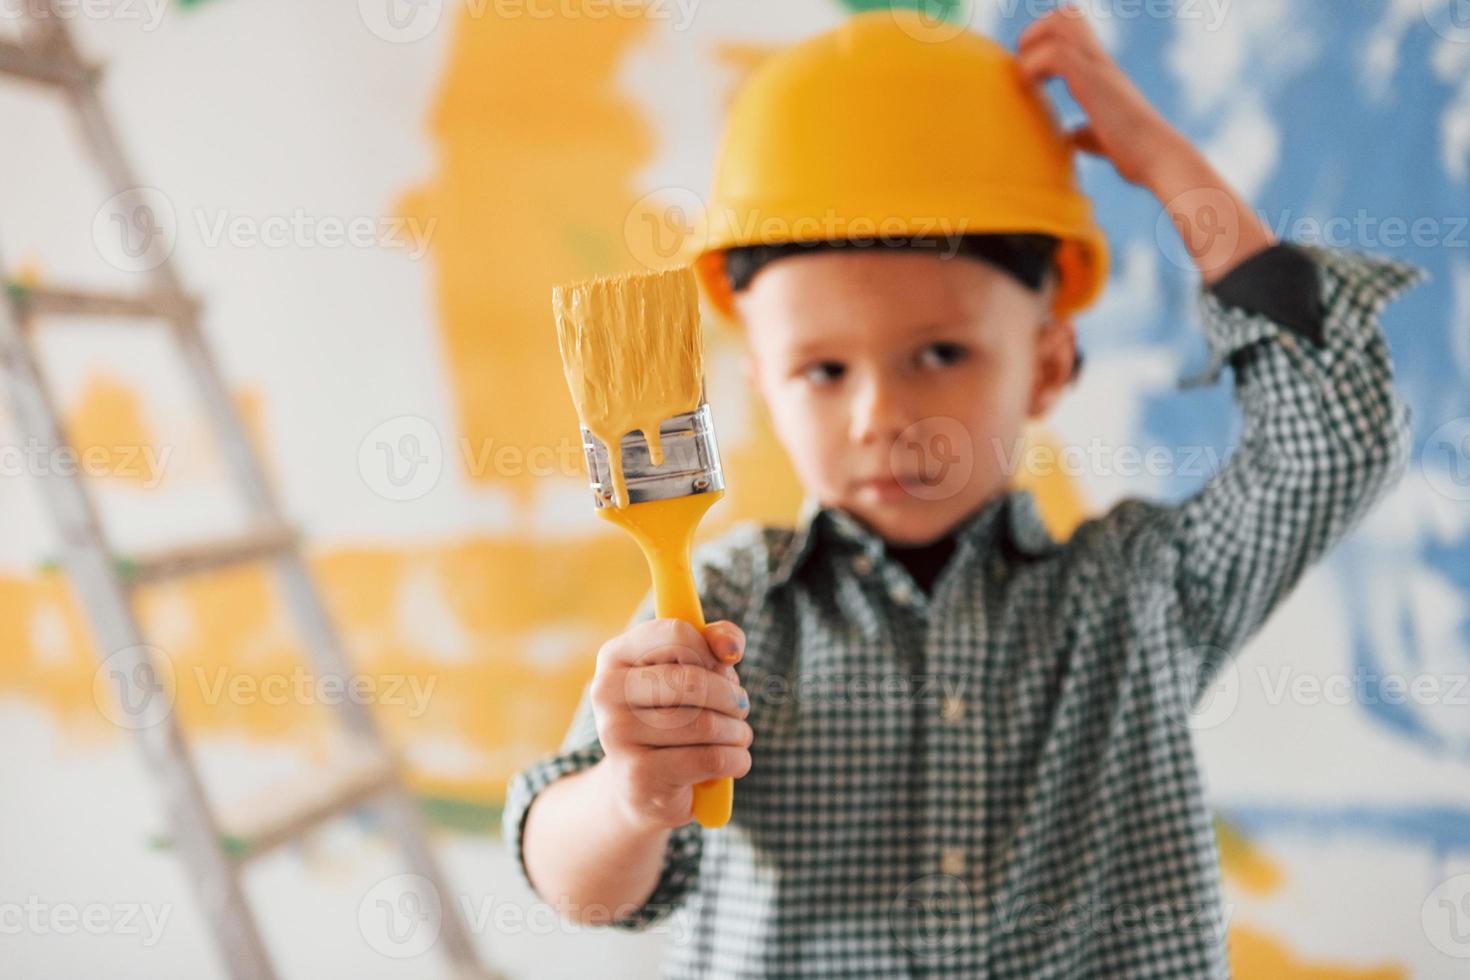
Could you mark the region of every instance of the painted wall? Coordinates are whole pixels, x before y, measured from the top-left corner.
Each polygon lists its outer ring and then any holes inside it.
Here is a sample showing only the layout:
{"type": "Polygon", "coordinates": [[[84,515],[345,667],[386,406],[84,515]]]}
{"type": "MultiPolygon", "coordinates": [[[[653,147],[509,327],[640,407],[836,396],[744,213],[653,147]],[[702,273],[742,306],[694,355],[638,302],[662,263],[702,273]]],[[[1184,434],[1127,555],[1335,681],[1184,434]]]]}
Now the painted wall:
{"type": "MultiPolygon", "coordinates": [[[[641,556],[591,513],[547,305],[552,282],[663,263],[683,239],[710,170],[722,108],[738,80],[773,49],[873,4],[815,0],[645,3],[360,0],[357,5],[224,0],[178,6],[143,0],[82,10],[71,23],[86,50],[109,62],[106,93],[138,171],[164,204],[158,235],[207,304],[206,327],[288,509],[310,538],[312,563],[381,718],[405,752],[488,955],[524,976],[570,976],[616,959],[626,976],[648,976],[668,935],[626,936],[490,917],[533,908],[492,836],[505,779],[559,740],[599,642],[623,623],[645,588],[641,556]]],[[[1169,118],[1202,144],[1280,233],[1417,260],[1435,276],[1389,310],[1388,333],[1416,429],[1416,466],[1351,540],[1305,580],[1202,709],[1196,732],[1220,818],[1236,971],[1242,977],[1452,977],[1470,968],[1470,692],[1455,682],[1469,674],[1470,233],[1465,226],[1470,150],[1470,23],[1459,0],[1346,5],[1323,0],[1202,2],[1089,7],[1110,47],[1169,118]],[[1394,704],[1377,682],[1387,676],[1437,679],[1437,693],[1394,704]]],[[[157,841],[164,828],[152,788],[102,687],[83,617],[54,561],[56,546],[33,478],[40,461],[0,413],[0,738],[4,739],[0,812],[0,859],[0,955],[30,976],[69,976],[105,964],[113,975],[200,976],[219,971],[179,871],[157,841]],[[66,908],[108,907],[107,928],[64,932],[66,908]],[[162,925],[142,934],[122,926],[126,906],[162,925]]],[[[1088,372],[1034,441],[1043,447],[1206,446],[1223,458],[1236,434],[1228,386],[1179,395],[1172,383],[1204,360],[1193,312],[1194,279],[1154,201],[1093,160],[1082,169],[1117,258],[1105,300],[1079,323],[1088,372]]],[[[243,520],[184,375],[155,324],[132,330],[93,321],[48,328],[40,346],[120,552],[221,533],[243,520]]],[[[226,802],[329,757],[331,696],[295,668],[301,648],[269,576],[249,570],[148,589],[141,606],[211,788],[226,802]]],[[[0,94],[0,248],[15,279],[120,288],[137,280],[61,105],[38,91],[6,84],[0,94]]],[[[399,976],[404,965],[359,914],[395,866],[365,817],[266,862],[251,885],[287,972],[399,976]]],[[[738,339],[711,322],[708,377],[731,491],[701,529],[711,537],[740,519],[790,520],[799,491],[738,371],[738,339]]],[[[1036,484],[1056,533],[1129,494],[1177,498],[1200,483],[1197,470],[1156,477],[1092,468],[1036,484]]],[[[952,19],[1012,42],[1035,7],[1000,1],[943,5],[952,19]]],[[[1064,120],[1078,121],[1060,82],[1051,85],[1064,120]]]]}

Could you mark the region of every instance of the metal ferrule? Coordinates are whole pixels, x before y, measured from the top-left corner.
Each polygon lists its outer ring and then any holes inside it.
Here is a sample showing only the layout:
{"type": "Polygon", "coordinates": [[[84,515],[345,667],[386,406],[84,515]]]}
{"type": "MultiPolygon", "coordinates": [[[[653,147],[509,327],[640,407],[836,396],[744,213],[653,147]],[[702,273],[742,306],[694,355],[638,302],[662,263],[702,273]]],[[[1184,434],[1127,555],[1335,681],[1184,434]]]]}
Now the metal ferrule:
{"type": "MultiPolygon", "coordinates": [[[[650,460],[648,443],[639,431],[628,432],[621,440],[622,463],[630,504],[707,493],[725,488],[709,404],[705,402],[693,411],[663,420],[659,429],[665,462],[657,467],[650,460]]],[[[596,506],[600,508],[615,506],[612,476],[607,447],[586,428],[581,427],[582,440],[596,506]]]]}

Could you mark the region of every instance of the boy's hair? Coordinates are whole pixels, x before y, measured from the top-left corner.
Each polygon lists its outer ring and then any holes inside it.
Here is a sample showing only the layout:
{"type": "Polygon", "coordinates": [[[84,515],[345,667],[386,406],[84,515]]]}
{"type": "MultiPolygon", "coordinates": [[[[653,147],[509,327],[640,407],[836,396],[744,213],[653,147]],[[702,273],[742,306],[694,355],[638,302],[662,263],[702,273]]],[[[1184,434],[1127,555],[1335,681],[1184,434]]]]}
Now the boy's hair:
{"type": "MultiPolygon", "coordinates": [[[[746,290],[758,272],[771,263],[783,258],[830,250],[881,247],[896,249],[933,251],[944,256],[964,257],[985,262],[1012,276],[1034,292],[1040,292],[1049,277],[1056,278],[1055,255],[1060,243],[1056,237],[1039,233],[974,233],[961,235],[958,239],[926,236],[901,236],[856,240],[836,239],[729,247],[724,256],[724,272],[733,294],[746,290]]],[[[1078,350],[1069,383],[1076,383],[1083,363],[1082,351],[1078,350]]]]}

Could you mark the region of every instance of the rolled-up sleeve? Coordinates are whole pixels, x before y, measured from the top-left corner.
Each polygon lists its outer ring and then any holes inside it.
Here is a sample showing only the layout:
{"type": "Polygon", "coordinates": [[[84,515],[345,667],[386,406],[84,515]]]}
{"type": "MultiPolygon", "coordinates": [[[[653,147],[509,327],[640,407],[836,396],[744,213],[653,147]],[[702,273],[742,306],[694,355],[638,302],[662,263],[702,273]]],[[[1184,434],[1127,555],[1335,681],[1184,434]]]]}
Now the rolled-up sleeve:
{"type": "Polygon", "coordinates": [[[1385,305],[1427,274],[1409,263],[1338,248],[1284,244],[1258,262],[1254,275],[1275,264],[1267,278],[1283,284],[1300,278],[1303,258],[1316,296],[1282,296],[1246,306],[1253,287],[1238,275],[1225,291],[1202,289],[1198,305],[1211,357],[1205,372],[1180,382],[1181,388],[1212,382],[1227,362],[1234,371],[1234,396],[1242,416],[1242,438],[1225,463],[1198,490],[1175,505],[1130,498],[1118,504],[1101,521],[1117,532],[1130,573],[1119,578],[1151,598],[1147,616],[1162,614],[1185,641],[1175,664],[1196,702],[1223,665],[1255,633],[1314,561],[1341,539],[1403,473],[1411,450],[1410,413],[1394,388],[1392,364],[1379,317],[1385,305]]]}

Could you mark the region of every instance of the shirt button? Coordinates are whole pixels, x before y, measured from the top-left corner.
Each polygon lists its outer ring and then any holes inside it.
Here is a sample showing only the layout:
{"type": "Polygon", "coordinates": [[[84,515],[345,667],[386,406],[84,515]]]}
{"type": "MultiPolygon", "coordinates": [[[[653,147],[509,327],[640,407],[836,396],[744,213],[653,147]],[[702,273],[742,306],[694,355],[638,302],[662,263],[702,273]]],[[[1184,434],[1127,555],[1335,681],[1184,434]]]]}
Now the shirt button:
{"type": "Polygon", "coordinates": [[[964,875],[966,864],[966,859],[964,850],[960,848],[946,848],[941,854],[940,868],[944,874],[956,877],[960,877],[964,875]]]}
{"type": "Polygon", "coordinates": [[[962,697],[951,695],[944,698],[942,704],[942,717],[948,722],[958,722],[963,718],[965,709],[964,701],[962,697]]]}
{"type": "Polygon", "coordinates": [[[908,585],[904,583],[900,583],[894,587],[892,593],[894,600],[903,605],[910,605],[914,604],[916,597],[914,590],[908,585]]]}
{"type": "Polygon", "coordinates": [[[865,553],[859,553],[853,560],[852,564],[856,572],[860,575],[867,575],[872,572],[874,565],[872,558],[865,553]]]}

